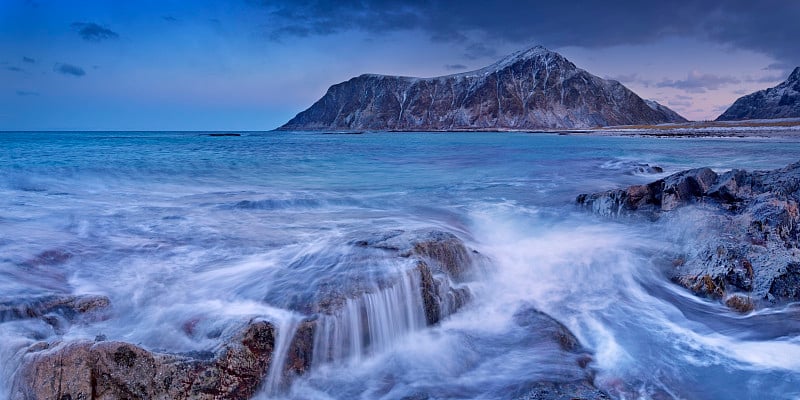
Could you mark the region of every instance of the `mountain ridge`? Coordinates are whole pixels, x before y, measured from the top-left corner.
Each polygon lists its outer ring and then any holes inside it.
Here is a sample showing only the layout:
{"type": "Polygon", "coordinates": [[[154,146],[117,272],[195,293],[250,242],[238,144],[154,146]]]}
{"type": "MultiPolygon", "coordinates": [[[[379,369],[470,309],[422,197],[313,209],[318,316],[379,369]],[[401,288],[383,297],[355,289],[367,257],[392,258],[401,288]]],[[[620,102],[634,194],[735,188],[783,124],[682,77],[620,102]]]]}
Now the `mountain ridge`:
{"type": "Polygon", "coordinates": [[[754,92],[739,98],[724,112],[715,120],[724,121],[754,119],[771,119],[800,117],[800,67],[796,67],[786,80],[774,87],[754,92]]]}
{"type": "Polygon", "coordinates": [[[578,129],[617,125],[652,124],[671,122],[686,122],[684,118],[663,105],[653,106],[617,81],[603,79],[587,72],[557,53],[540,46],[536,46],[507,56],[483,68],[455,74],[426,78],[372,74],[364,74],[330,87],[323,97],[278,129],[283,130],[401,130],[418,131],[534,129],[578,129]]]}

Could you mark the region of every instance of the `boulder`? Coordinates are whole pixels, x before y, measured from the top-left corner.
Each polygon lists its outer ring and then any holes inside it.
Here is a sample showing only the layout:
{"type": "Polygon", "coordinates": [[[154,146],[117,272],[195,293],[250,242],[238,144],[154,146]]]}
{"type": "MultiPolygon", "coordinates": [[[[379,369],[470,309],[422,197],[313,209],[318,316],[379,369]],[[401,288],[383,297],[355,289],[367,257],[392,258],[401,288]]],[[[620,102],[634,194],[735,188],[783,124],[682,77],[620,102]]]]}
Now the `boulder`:
{"type": "Polygon", "coordinates": [[[420,289],[428,325],[434,325],[443,318],[459,309],[469,301],[471,295],[468,286],[459,284],[468,280],[475,270],[481,258],[480,254],[473,250],[469,250],[461,240],[452,233],[435,230],[418,230],[416,231],[395,231],[377,236],[377,240],[367,240],[356,242],[356,245],[383,249],[397,257],[412,258],[417,262],[414,271],[420,275],[420,289]]]}
{"type": "Polygon", "coordinates": [[[582,194],[577,197],[577,203],[602,216],[644,216],[667,226],[683,226],[684,254],[675,254],[670,279],[700,295],[722,300],[735,311],[748,312],[762,304],[773,304],[800,300],[800,274],[797,267],[800,262],[800,163],[795,163],[783,168],[770,171],[756,171],[732,170],[719,175],[707,168],[694,169],[678,173],[649,184],[591,194],[582,194]]]}
{"type": "MultiPolygon", "coordinates": [[[[55,343],[50,344],[42,342],[32,346],[24,356],[22,364],[15,376],[12,400],[53,399],[248,399],[254,395],[270,364],[274,345],[275,329],[270,322],[253,320],[229,340],[226,345],[209,359],[153,352],[129,343],[78,341],[55,343]]],[[[303,348],[290,348],[290,361],[286,370],[301,371],[306,367],[302,362],[303,348]]]]}
{"type": "Polygon", "coordinates": [[[530,333],[524,340],[531,342],[551,342],[561,354],[561,359],[571,359],[575,364],[576,373],[564,374],[572,379],[547,381],[534,381],[527,384],[512,397],[518,400],[561,400],[584,399],[610,399],[610,395],[594,386],[594,372],[590,366],[592,361],[592,354],[585,348],[568,328],[550,316],[532,307],[522,307],[513,317],[516,324],[530,333]]]}

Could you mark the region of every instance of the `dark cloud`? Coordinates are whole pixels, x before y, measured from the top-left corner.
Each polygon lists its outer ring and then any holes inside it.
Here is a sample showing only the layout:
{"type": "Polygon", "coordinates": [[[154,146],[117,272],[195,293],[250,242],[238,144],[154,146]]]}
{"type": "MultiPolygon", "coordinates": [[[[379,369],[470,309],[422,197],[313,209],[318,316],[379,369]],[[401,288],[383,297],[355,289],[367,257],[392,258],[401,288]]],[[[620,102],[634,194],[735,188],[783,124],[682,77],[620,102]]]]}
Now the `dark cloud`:
{"type": "Polygon", "coordinates": [[[120,36],[116,32],[95,23],[87,22],[76,22],[71,24],[72,28],[77,31],[80,36],[85,40],[95,42],[111,39],[116,39],[120,36]]]}
{"type": "Polygon", "coordinates": [[[26,63],[30,63],[32,64],[36,63],[36,60],[32,58],[25,56],[23,56],[22,59],[22,61],[26,63]]]}
{"type": "Polygon", "coordinates": [[[792,69],[791,65],[787,63],[773,63],[766,66],[768,67],[763,68],[763,70],[776,71],[787,71],[792,69]]]}
{"type": "Polygon", "coordinates": [[[170,15],[165,15],[167,16],[163,16],[162,19],[168,22],[176,22],[178,21],[177,18],[174,17],[170,15]]]}
{"type": "Polygon", "coordinates": [[[691,93],[703,93],[709,90],[716,90],[725,85],[741,83],[739,79],[729,76],[720,76],[712,74],[705,74],[698,71],[690,71],[686,79],[680,80],[663,80],[657,83],[655,87],[669,87],[684,90],[691,93]]]}
{"type": "Polygon", "coordinates": [[[637,0],[571,1],[497,0],[491,3],[473,0],[406,0],[314,0],[303,2],[284,0],[249,1],[261,5],[268,14],[271,38],[278,39],[290,36],[328,35],[353,30],[375,33],[421,30],[429,34],[432,39],[465,43],[476,34],[488,43],[509,42],[522,44],[539,43],[549,47],[576,46],[589,48],[649,43],[667,37],[688,37],[711,41],[735,48],[757,51],[774,57],[780,61],[800,65],[800,1],[772,0],[681,0],[654,2],[637,0]]]}
{"type": "Polygon", "coordinates": [[[15,95],[23,97],[28,96],[37,96],[40,94],[37,92],[29,91],[18,90],[15,95]]]}
{"type": "Polygon", "coordinates": [[[22,72],[25,71],[21,68],[14,66],[10,66],[5,68],[7,70],[15,72],[22,72]]]}
{"type": "Polygon", "coordinates": [[[780,82],[785,80],[788,75],[780,74],[782,75],[770,75],[759,77],[751,77],[749,76],[744,79],[745,82],[762,83],[775,83],[780,82]]]}
{"type": "Polygon", "coordinates": [[[76,77],[81,77],[87,73],[80,67],[69,64],[63,63],[59,63],[54,66],[54,71],[67,75],[75,76],[76,77]]]}
{"type": "Polygon", "coordinates": [[[468,68],[466,65],[460,64],[446,64],[444,67],[448,70],[454,70],[452,71],[460,70],[464,70],[468,68]]]}
{"type": "Polygon", "coordinates": [[[493,58],[497,56],[497,50],[494,48],[481,43],[473,43],[466,46],[464,57],[471,60],[490,57],[493,58]]]}

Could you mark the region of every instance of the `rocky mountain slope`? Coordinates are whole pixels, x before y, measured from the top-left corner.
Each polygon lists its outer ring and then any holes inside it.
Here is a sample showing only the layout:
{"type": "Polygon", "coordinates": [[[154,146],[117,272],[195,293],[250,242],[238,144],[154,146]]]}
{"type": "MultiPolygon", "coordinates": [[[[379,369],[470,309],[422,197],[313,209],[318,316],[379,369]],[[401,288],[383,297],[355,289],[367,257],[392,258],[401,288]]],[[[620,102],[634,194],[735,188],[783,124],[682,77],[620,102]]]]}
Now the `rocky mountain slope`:
{"type": "Polygon", "coordinates": [[[716,120],[720,121],[754,119],[790,118],[800,117],[800,67],[796,67],[786,81],[772,88],[763,90],[741,97],[721,115],[716,120]]]}
{"type": "Polygon", "coordinates": [[[656,102],[647,102],[617,81],[602,79],[579,68],[559,54],[538,46],[511,55],[487,67],[475,71],[433,78],[421,78],[375,75],[363,75],[331,87],[321,99],[278,129],[285,130],[464,130],[588,128],[602,126],[683,122],[687,120],[656,102]]]}

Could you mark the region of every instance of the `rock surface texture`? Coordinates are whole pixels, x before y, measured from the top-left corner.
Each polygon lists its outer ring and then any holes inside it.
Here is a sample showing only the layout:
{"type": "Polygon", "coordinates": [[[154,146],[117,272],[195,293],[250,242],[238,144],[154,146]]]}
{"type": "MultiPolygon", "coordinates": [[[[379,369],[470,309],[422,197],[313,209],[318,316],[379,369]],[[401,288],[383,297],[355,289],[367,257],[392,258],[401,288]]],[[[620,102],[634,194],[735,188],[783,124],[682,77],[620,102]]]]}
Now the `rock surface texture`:
{"type": "Polygon", "coordinates": [[[723,121],[753,119],[796,118],[800,117],[800,67],[796,67],[787,80],[777,86],[749,94],[738,99],[721,115],[716,120],[723,121]]]}
{"type": "Polygon", "coordinates": [[[279,129],[284,130],[325,130],[338,131],[371,130],[436,131],[457,130],[534,129],[588,128],[601,126],[685,122],[684,118],[660,104],[642,99],[617,81],[602,79],[579,68],[559,54],[539,46],[511,55],[487,67],[471,72],[432,78],[419,78],[366,74],[331,87],[323,97],[308,109],[300,113],[279,129]]]}
{"type": "Polygon", "coordinates": [[[781,169],[769,171],[754,171],[732,170],[719,175],[707,167],[684,171],[646,185],[641,185],[598,193],[578,195],[577,202],[602,216],[638,215],[667,224],[689,226],[684,252],[675,258],[670,275],[674,281],[698,294],[723,300],[730,308],[746,313],[762,304],[775,304],[800,300],[800,161],[781,169]]]}
{"type": "Polygon", "coordinates": [[[41,399],[247,399],[253,395],[269,365],[274,344],[274,328],[268,322],[261,321],[251,323],[210,360],[151,352],[131,344],[119,342],[101,342],[79,341],[49,344],[41,343],[30,349],[17,376],[12,398],[18,400],[41,399]]]}

